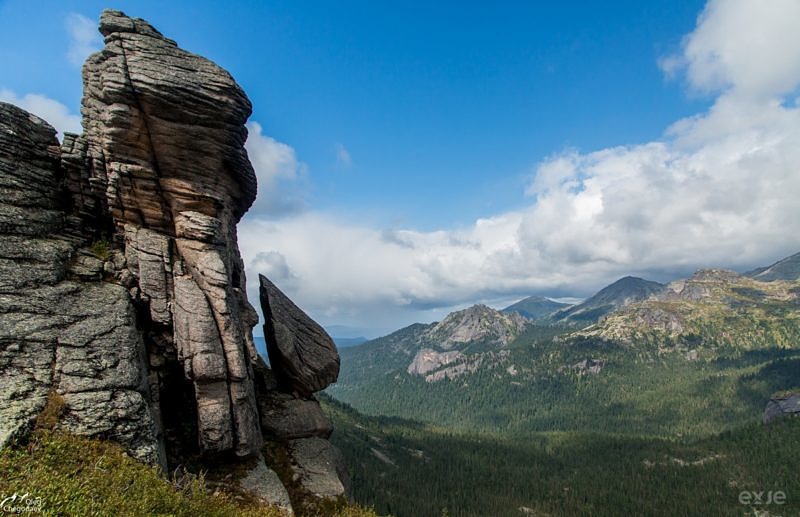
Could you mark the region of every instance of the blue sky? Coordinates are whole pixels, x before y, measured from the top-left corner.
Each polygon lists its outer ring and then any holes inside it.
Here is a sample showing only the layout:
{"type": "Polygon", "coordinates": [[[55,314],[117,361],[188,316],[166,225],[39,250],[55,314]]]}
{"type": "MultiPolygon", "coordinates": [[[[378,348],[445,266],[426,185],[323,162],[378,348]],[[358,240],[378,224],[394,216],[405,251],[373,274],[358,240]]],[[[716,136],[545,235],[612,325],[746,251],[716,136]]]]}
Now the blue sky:
{"type": "MultiPolygon", "coordinates": [[[[798,39],[790,21],[800,19],[796,2],[777,0],[767,9],[753,0],[721,2],[673,1],[627,2],[269,2],[117,2],[113,7],[147,20],[182,47],[212,59],[230,71],[254,103],[248,148],[260,180],[259,200],[239,228],[250,281],[257,272],[265,272],[321,322],[381,332],[415,321],[432,321],[451,309],[481,301],[498,306],[530,294],[582,297],[623,275],[637,274],[664,281],[712,264],[740,269],[778,259],[800,247],[793,233],[797,212],[797,131],[798,39]]],[[[79,61],[102,44],[92,28],[105,2],[0,0],[0,97],[37,111],[57,127],[76,129],[81,90],[79,61]]]]}

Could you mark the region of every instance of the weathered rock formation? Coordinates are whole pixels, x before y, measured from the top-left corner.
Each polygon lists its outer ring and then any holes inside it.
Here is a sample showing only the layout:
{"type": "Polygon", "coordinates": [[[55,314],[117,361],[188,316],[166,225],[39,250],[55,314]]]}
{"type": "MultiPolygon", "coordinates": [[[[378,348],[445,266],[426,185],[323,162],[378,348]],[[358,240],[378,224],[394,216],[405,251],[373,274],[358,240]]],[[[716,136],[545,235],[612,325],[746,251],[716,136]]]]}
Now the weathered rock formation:
{"type": "MultiPolygon", "coordinates": [[[[274,486],[254,488],[258,480],[273,479],[261,460],[263,440],[280,443],[298,469],[321,470],[309,462],[297,440],[315,440],[315,448],[330,448],[331,425],[311,395],[337,379],[339,356],[330,337],[269,282],[265,298],[271,369],[257,356],[251,333],[259,317],[246,298],[244,267],[237,245],[236,225],[256,197],[256,178],[244,148],[250,101],[228,73],[210,61],[182,50],[144,21],[106,10],[99,21],[106,47],[89,58],[84,66],[83,135],[67,134],[60,146],[50,125],[14,106],[0,103],[0,402],[0,446],[26,433],[52,393],[60,394],[67,408],[60,425],[70,431],[116,439],[140,460],[166,467],[190,456],[259,459],[242,484],[282,505],[289,499],[274,486]]],[[[342,489],[317,490],[317,481],[308,482],[307,492],[323,497],[340,497],[345,491],[333,462],[323,473],[342,489]]]]}
{"type": "Polygon", "coordinates": [[[407,368],[408,375],[424,375],[438,369],[443,366],[459,361],[466,361],[466,356],[461,352],[457,350],[442,352],[438,352],[430,348],[422,348],[417,353],[412,361],[407,368]]]}
{"type": "Polygon", "coordinates": [[[451,313],[426,332],[426,339],[444,349],[449,349],[465,343],[481,341],[498,345],[508,344],[524,330],[528,322],[525,318],[516,312],[504,313],[482,304],[478,304],[463,310],[451,313]]]}
{"type": "Polygon", "coordinates": [[[62,185],[64,178],[55,130],[45,122],[12,105],[0,103],[0,309],[0,447],[28,431],[45,405],[51,390],[56,389],[69,407],[64,424],[77,433],[102,435],[123,442],[135,457],[151,463],[165,464],[163,441],[159,439],[160,427],[148,385],[143,337],[137,328],[136,310],[125,286],[109,282],[83,282],[83,277],[101,277],[105,267],[113,268],[113,256],[103,261],[78,248],[79,243],[64,232],[69,223],[62,185]]]}
{"type": "Polygon", "coordinates": [[[273,344],[267,348],[271,363],[277,367],[278,381],[306,395],[323,389],[337,379],[339,371],[339,356],[332,338],[315,322],[301,310],[271,282],[260,274],[260,298],[265,320],[264,331],[267,342],[273,344]]]}

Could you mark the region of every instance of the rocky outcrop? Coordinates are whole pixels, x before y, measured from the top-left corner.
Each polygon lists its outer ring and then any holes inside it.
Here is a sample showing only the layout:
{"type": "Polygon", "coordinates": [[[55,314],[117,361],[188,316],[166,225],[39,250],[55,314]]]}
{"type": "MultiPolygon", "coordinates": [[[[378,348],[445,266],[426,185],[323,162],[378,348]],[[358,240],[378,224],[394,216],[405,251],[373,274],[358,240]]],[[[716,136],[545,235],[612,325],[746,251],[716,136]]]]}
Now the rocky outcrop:
{"type": "MultiPolygon", "coordinates": [[[[87,159],[91,168],[90,180],[104,185],[105,204],[113,221],[115,234],[123,239],[128,270],[137,284],[136,298],[147,307],[152,328],[160,328],[157,341],[173,346],[186,376],[194,385],[200,450],[220,452],[232,449],[243,456],[259,450],[261,443],[250,363],[255,355],[250,328],[256,323],[255,310],[246,302],[243,266],[237,247],[235,225],[255,198],[255,176],[243,146],[246,139],[245,122],[252,108],[244,93],[227,72],[206,59],[184,51],[145,22],[107,10],[101,16],[100,31],[105,37],[105,49],[89,58],[84,68],[83,108],[87,159]]],[[[158,369],[159,382],[166,382],[158,369]]]]}
{"type": "Polygon", "coordinates": [[[482,304],[478,304],[463,310],[451,313],[441,321],[428,330],[424,338],[442,348],[447,349],[463,344],[481,341],[494,344],[505,345],[519,335],[527,325],[527,320],[517,312],[503,313],[482,304]]]}
{"type": "Polygon", "coordinates": [[[265,320],[264,330],[269,358],[276,371],[278,381],[286,387],[304,394],[309,394],[323,389],[337,379],[340,365],[338,352],[332,338],[315,322],[300,309],[267,278],[260,274],[260,298],[265,320]]]}
{"type": "Polygon", "coordinates": [[[151,398],[144,365],[145,353],[142,337],[136,327],[136,312],[126,288],[117,284],[102,282],[84,283],[81,277],[103,275],[104,261],[90,255],[77,253],[75,241],[63,233],[67,223],[61,185],[63,178],[55,130],[43,121],[14,106],[0,103],[0,229],[4,235],[0,242],[0,446],[29,431],[51,392],[57,392],[69,408],[62,423],[74,432],[82,434],[101,434],[126,444],[132,454],[143,461],[165,465],[164,451],[159,436],[158,416],[148,402],[151,398]]]}
{"type": "Polygon", "coordinates": [[[773,396],[767,404],[763,417],[763,422],[766,424],[772,423],[775,419],[788,416],[800,416],[800,392],[796,392],[773,396]]]}
{"type": "MultiPolygon", "coordinates": [[[[272,285],[267,297],[273,364],[268,368],[257,355],[251,333],[259,318],[246,297],[244,268],[237,244],[236,225],[256,197],[256,179],[244,148],[250,101],[228,73],[210,61],[183,50],[143,20],[130,18],[117,11],[104,11],[99,24],[106,47],[89,58],[84,66],[83,135],[67,134],[60,146],[52,126],[14,106],[0,103],[0,429],[0,447],[27,432],[52,394],[65,404],[59,426],[72,432],[115,439],[142,461],[168,468],[190,457],[210,458],[217,467],[240,457],[253,466],[239,485],[258,496],[288,508],[288,500],[262,458],[264,440],[280,443],[300,472],[322,470],[297,440],[312,440],[331,455],[327,439],[333,428],[312,395],[337,379],[339,360],[335,345],[323,330],[272,285]]],[[[317,490],[312,476],[298,475],[310,479],[307,491],[320,497],[341,497],[346,489],[317,490]]],[[[326,473],[342,478],[334,465],[326,473]]]]}
{"type": "Polygon", "coordinates": [[[424,348],[419,350],[406,370],[409,375],[424,375],[438,369],[443,366],[459,361],[465,360],[466,356],[461,352],[456,350],[454,351],[441,352],[428,348],[424,348]]]}

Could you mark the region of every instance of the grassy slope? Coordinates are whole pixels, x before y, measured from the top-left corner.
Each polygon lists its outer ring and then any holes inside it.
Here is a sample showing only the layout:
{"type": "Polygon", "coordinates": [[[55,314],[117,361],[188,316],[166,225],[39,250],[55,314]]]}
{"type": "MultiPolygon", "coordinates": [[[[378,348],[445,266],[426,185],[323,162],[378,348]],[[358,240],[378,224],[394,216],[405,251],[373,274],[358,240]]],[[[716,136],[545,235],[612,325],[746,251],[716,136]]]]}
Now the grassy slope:
{"type": "MultiPolygon", "coordinates": [[[[142,516],[161,515],[195,517],[286,517],[279,509],[262,505],[234,489],[231,483],[216,483],[216,488],[206,481],[202,474],[174,473],[169,480],[156,469],[142,464],[128,456],[118,444],[40,429],[35,432],[28,443],[0,450],[0,500],[14,495],[30,494],[29,499],[45,515],[96,516],[142,516]]],[[[345,517],[375,517],[375,512],[352,506],[324,514],[345,517]]],[[[28,501],[14,505],[29,508],[28,501]]],[[[0,516],[6,514],[0,507],[0,516]]]]}
{"type": "Polygon", "coordinates": [[[127,456],[121,447],[113,443],[46,431],[38,431],[27,445],[3,449],[0,453],[0,493],[4,498],[16,492],[20,494],[27,492],[34,498],[41,498],[43,511],[56,515],[96,516],[117,515],[233,516],[231,515],[277,517],[282,515],[278,510],[256,506],[236,499],[233,494],[221,492],[216,495],[207,491],[202,476],[188,476],[170,481],[160,475],[156,469],[146,466],[127,456]]]}

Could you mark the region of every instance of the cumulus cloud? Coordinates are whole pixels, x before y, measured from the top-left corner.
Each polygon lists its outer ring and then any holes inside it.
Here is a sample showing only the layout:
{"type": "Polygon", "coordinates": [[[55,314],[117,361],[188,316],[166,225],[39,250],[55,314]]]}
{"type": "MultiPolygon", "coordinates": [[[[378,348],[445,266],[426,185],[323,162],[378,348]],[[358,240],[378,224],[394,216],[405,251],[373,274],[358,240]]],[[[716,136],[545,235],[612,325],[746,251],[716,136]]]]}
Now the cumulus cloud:
{"type": "Polygon", "coordinates": [[[85,16],[75,13],[69,13],[65,20],[65,26],[69,37],[69,41],[67,51],[67,57],[70,63],[75,66],[81,67],[86,59],[89,55],[100,50],[104,44],[95,22],[85,16]]]}
{"type": "Polygon", "coordinates": [[[258,196],[251,210],[253,215],[279,216],[298,212],[303,210],[305,206],[302,189],[304,184],[306,166],[298,160],[294,149],[290,146],[264,134],[262,126],[258,122],[250,121],[247,126],[249,132],[245,147],[256,174],[258,182],[258,196]]]}
{"type": "Polygon", "coordinates": [[[767,4],[754,0],[710,0],[699,17],[697,29],[684,38],[682,54],[661,61],[663,68],[674,73],[680,64],[684,67],[690,86],[701,91],[712,92],[730,89],[749,97],[766,98],[787,93],[796,88],[800,79],[800,33],[797,29],[797,21],[800,17],[800,4],[795,0],[772,0],[767,4]]]}
{"type": "Polygon", "coordinates": [[[308,212],[279,223],[252,219],[240,227],[243,253],[250,268],[258,267],[258,253],[280,253],[280,268],[291,272],[286,291],[325,322],[373,318],[379,311],[420,315],[429,308],[449,308],[482,300],[528,294],[559,296],[584,295],[628,273],[664,281],[703,266],[747,267],[769,262],[799,250],[796,228],[800,210],[800,108],[791,94],[800,82],[800,34],[791,24],[800,17],[800,3],[776,1],[768,8],[743,0],[710,1],[699,18],[697,28],[684,39],[683,52],[661,67],[676,77],[684,77],[691,88],[716,93],[713,105],[705,112],[673,123],[661,139],[636,145],[614,147],[586,153],[568,149],[545,159],[537,165],[525,192],[531,201],[527,208],[479,220],[466,228],[425,232],[403,229],[376,229],[308,212]]]}
{"type": "Polygon", "coordinates": [[[390,308],[415,314],[460,303],[470,303],[482,294],[488,298],[507,293],[509,287],[520,285],[520,279],[506,276],[504,271],[494,268],[491,257],[515,253],[514,233],[520,222],[520,214],[507,214],[477,222],[473,227],[459,231],[418,232],[409,230],[384,231],[357,224],[342,222],[315,212],[308,212],[279,221],[247,218],[239,226],[240,247],[247,267],[251,297],[256,295],[256,281],[258,273],[278,275],[273,280],[302,307],[325,322],[376,322],[390,308]]]}
{"type": "Polygon", "coordinates": [[[62,138],[64,132],[80,133],[82,131],[81,124],[81,119],[79,115],[71,113],[65,105],[55,100],[40,94],[26,94],[22,96],[18,96],[15,92],[7,89],[0,89],[0,101],[6,102],[15,105],[32,113],[43,119],[53,126],[59,133],[59,138],[62,138]]]}

